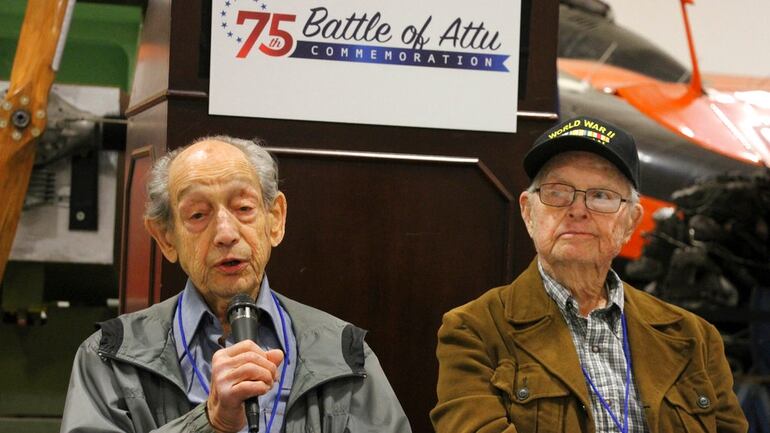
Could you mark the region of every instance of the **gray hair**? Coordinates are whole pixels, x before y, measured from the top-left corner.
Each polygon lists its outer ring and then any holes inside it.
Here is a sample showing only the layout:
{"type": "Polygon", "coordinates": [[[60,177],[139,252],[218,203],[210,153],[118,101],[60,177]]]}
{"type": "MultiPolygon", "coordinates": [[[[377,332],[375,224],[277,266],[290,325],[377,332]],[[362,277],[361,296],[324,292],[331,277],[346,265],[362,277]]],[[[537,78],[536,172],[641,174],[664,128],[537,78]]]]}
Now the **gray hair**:
{"type": "Polygon", "coordinates": [[[277,163],[268,151],[264,149],[265,142],[259,138],[248,140],[222,135],[202,137],[186,146],[175,149],[158,159],[153,165],[146,185],[147,197],[144,216],[148,219],[160,222],[170,228],[172,221],[172,216],[169,195],[169,172],[171,164],[181,152],[191,146],[204,141],[220,141],[231,145],[242,151],[260,179],[260,186],[265,208],[270,207],[279,192],[278,185],[278,170],[277,163]]]}

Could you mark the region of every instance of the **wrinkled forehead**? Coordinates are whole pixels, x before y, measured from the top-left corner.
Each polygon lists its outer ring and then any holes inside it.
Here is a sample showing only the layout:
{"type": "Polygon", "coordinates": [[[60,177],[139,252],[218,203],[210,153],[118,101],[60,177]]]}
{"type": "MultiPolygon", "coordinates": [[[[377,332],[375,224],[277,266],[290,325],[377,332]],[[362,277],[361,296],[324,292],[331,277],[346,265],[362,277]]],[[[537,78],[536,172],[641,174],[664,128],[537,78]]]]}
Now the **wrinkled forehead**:
{"type": "Polygon", "coordinates": [[[169,192],[172,200],[176,201],[187,192],[200,188],[226,186],[253,187],[259,191],[259,179],[254,169],[244,153],[237,148],[226,143],[213,141],[198,143],[182,151],[172,163],[169,169],[169,192]]]}

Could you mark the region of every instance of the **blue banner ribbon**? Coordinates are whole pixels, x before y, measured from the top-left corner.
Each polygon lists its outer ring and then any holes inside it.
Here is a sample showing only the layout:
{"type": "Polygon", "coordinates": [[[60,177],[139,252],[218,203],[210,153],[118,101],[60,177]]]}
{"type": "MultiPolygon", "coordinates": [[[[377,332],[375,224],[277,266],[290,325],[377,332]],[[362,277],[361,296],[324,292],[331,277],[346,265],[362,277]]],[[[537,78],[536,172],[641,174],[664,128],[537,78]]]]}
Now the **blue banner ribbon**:
{"type": "Polygon", "coordinates": [[[478,53],[467,53],[447,51],[426,50],[332,43],[305,41],[297,41],[297,45],[290,57],[296,58],[354,62],[359,63],[388,64],[456,69],[504,72],[510,72],[503,63],[508,59],[509,55],[478,53]]]}

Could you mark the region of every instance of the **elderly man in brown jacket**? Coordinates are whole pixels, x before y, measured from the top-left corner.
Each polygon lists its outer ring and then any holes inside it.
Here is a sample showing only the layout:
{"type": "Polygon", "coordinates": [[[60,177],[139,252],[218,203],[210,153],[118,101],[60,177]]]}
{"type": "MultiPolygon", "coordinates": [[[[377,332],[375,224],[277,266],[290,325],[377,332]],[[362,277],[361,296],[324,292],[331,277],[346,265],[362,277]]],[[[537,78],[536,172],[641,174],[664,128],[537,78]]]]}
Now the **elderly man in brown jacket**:
{"type": "Polygon", "coordinates": [[[747,432],[747,423],[732,389],[733,381],[718,331],[701,318],[624,284],[611,268],[611,262],[630,237],[643,215],[638,193],[639,165],[634,139],[619,128],[597,119],[582,117],[565,121],[540,136],[524,159],[524,168],[534,182],[519,198],[521,214],[538,255],[535,260],[512,284],[492,289],[474,301],[448,312],[439,331],[437,354],[439,362],[438,401],[430,416],[438,433],[589,432],[747,432]]]}

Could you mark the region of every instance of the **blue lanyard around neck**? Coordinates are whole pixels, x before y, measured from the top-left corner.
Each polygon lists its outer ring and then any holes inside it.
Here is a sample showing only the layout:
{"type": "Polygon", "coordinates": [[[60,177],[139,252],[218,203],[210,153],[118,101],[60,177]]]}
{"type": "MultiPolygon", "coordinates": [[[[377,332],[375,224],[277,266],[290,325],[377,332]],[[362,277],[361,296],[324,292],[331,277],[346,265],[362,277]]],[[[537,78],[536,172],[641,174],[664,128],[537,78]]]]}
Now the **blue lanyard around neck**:
{"type": "Polygon", "coordinates": [[[581,369],[592,390],[597,397],[604,408],[608,413],[616,426],[621,433],[627,433],[629,427],[628,423],[629,403],[629,395],[631,376],[631,366],[630,351],[627,334],[625,314],[621,311],[621,322],[624,356],[626,363],[626,381],[625,388],[624,411],[624,421],[622,426],[609,405],[603,397],[591,378],[585,367],[581,364],[581,369]]]}
{"type": "MultiPolygon", "coordinates": [[[[285,353],[285,361],[282,367],[281,375],[272,410],[269,422],[266,422],[266,432],[269,433],[276,415],[279,401],[285,378],[287,367],[290,363],[290,350],[286,324],[282,309],[275,294],[271,292],[272,298],[277,308],[282,328],[282,332],[286,348],[285,353]]],[[[182,292],[178,298],[177,307],[177,313],[180,335],[184,349],[183,357],[187,357],[200,384],[208,397],[210,390],[197,365],[190,352],[183,326],[182,315],[182,305],[184,292],[182,292]]]]}

